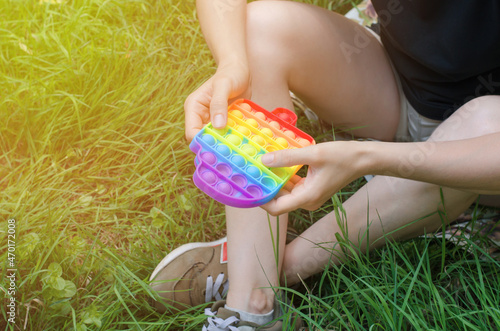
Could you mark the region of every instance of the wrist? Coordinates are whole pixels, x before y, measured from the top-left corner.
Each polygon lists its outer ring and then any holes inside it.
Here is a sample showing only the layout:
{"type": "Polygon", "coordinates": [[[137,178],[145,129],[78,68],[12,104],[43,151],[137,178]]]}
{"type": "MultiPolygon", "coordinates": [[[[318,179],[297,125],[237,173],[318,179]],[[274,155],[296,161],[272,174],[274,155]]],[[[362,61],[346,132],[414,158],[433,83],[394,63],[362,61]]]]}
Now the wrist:
{"type": "Polygon", "coordinates": [[[249,67],[247,58],[245,54],[231,53],[227,53],[223,56],[222,56],[218,59],[216,59],[216,61],[218,68],[222,69],[227,67],[234,68],[238,68],[238,70],[243,70],[248,72],[249,71],[249,67]]]}
{"type": "Polygon", "coordinates": [[[348,180],[349,182],[366,175],[370,174],[374,174],[373,171],[376,167],[374,147],[371,144],[371,142],[359,141],[349,140],[351,141],[334,141],[327,143],[317,144],[322,147],[316,150],[316,155],[311,158],[318,160],[319,163],[336,165],[340,169],[347,172],[349,177],[348,180]]]}
{"type": "Polygon", "coordinates": [[[357,178],[367,175],[379,175],[384,172],[383,167],[381,155],[383,155],[383,151],[384,143],[379,142],[367,141],[350,141],[351,146],[347,147],[352,151],[353,155],[352,165],[355,176],[357,178]]]}

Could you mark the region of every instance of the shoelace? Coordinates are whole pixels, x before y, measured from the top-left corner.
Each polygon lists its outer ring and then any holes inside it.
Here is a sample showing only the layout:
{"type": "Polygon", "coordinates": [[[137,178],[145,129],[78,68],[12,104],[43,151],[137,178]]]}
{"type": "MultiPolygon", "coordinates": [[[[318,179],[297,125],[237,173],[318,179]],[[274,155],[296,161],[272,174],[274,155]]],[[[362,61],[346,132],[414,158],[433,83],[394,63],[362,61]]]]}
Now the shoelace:
{"type": "Polygon", "coordinates": [[[232,316],[226,319],[218,318],[215,313],[208,308],[205,308],[205,315],[210,316],[207,318],[208,326],[203,326],[202,331],[238,331],[238,328],[231,324],[238,322],[240,320],[236,316],[232,316]]]}
{"type": "Polygon", "coordinates": [[[224,273],[220,273],[214,282],[212,276],[208,276],[206,283],[205,302],[210,302],[215,300],[216,301],[222,300],[222,298],[226,296],[229,286],[229,280],[223,283],[224,277],[224,273]],[[222,296],[219,292],[222,285],[223,287],[222,296]]]}

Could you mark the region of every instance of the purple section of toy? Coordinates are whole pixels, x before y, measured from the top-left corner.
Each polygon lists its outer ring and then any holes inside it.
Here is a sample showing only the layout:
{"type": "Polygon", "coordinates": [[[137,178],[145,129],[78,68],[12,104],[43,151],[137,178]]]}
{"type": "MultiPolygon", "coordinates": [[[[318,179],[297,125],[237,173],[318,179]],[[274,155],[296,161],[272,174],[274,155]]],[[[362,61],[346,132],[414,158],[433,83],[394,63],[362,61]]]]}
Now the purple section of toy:
{"type": "Polygon", "coordinates": [[[268,169],[263,169],[263,165],[258,166],[255,159],[245,159],[237,149],[226,141],[218,134],[209,135],[206,132],[200,139],[197,135],[195,144],[191,144],[192,148],[197,154],[196,160],[197,168],[194,177],[196,185],[205,192],[218,201],[230,205],[243,208],[257,206],[269,200],[279,191],[280,187],[277,181],[284,182],[278,176],[268,169]]]}
{"type": "MultiPolygon", "coordinates": [[[[205,181],[208,185],[213,186],[220,180],[225,180],[234,183],[239,187],[244,188],[248,185],[252,185],[263,186],[264,191],[262,195],[270,193],[276,188],[271,184],[276,182],[279,177],[270,170],[261,164],[259,166],[257,160],[250,160],[246,159],[235,149],[222,140],[212,139],[215,135],[208,138],[202,134],[202,139],[196,139],[197,146],[192,143],[192,150],[198,154],[195,161],[198,168],[197,172],[200,180],[205,181]],[[200,168],[206,170],[200,172],[200,168]],[[236,180],[232,178],[236,175],[236,180]]],[[[230,195],[229,190],[224,190],[224,193],[230,195]]],[[[254,188],[253,192],[257,192],[254,188]]]]}

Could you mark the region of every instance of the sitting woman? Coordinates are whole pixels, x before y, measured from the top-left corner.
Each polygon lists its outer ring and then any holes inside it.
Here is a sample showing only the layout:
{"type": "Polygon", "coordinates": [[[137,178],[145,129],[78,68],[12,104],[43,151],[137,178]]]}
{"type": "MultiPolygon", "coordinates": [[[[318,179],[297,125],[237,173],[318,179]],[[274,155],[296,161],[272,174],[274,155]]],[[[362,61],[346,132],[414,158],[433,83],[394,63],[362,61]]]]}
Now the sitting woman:
{"type": "Polygon", "coordinates": [[[223,298],[229,283],[226,300],[217,302],[207,316],[206,330],[281,330],[280,309],[271,286],[290,285],[321,271],[331,263],[342,263],[341,252],[332,255],[337,235],[341,230],[334,214],[326,215],[288,245],[279,240],[277,260],[273,243],[286,236],[288,212],[300,208],[315,210],[351,181],[367,174],[377,175],[344,203],[349,240],[360,248],[379,247],[389,240],[402,240],[434,231],[443,225],[437,210],[446,210],[446,222],[451,222],[483,194],[500,195],[500,53],[500,8],[496,1],[431,0],[372,0],[380,22],[380,36],[336,13],[314,6],[296,2],[278,1],[197,0],[197,8],[202,31],[218,66],[216,73],[188,97],[185,103],[186,135],[188,142],[210,120],[216,129],[226,126],[228,102],[241,97],[249,98],[270,111],[278,106],[293,109],[289,91],[293,91],[324,121],[341,130],[349,130],[357,138],[371,138],[378,141],[335,141],[302,148],[269,153],[261,158],[267,167],[280,167],[301,164],[309,165],[307,177],[291,184],[274,199],[261,208],[249,209],[226,208],[227,238],[211,243],[193,243],[181,247],[168,254],[152,274],[152,287],[166,300],[156,303],[160,310],[168,307],[181,309],[223,298]]]}

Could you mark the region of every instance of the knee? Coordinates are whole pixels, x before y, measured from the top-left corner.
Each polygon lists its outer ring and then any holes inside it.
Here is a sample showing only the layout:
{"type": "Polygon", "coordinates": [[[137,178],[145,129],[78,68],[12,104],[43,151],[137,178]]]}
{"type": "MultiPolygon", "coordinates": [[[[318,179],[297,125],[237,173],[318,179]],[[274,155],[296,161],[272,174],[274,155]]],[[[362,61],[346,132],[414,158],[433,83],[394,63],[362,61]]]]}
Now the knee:
{"type": "Polygon", "coordinates": [[[478,131],[478,134],[488,134],[500,131],[500,96],[491,96],[483,96],[470,100],[457,110],[456,116],[464,121],[470,121],[472,125],[476,127],[478,131]]]}
{"type": "Polygon", "coordinates": [[[500,111],[500,96],[492,95],[488,95],[475,98],[467,102],[457,110],[457,114],[466,119],[470,117],[470,118],[483,121],[487,121],[500,118],[498,115],[500,111]]]}
{"type": "Polygon", "coordinates": [[[262,38],[279,36],[283,36],[287,31],[286,25],[288,24],[288,15],[282,1],[255,1],[248,4],[247,9],[247,30],[250,37],[259,36],[262,38]]]}
{"type": "Polygon", "coordinates": [[[290,10],[286,10],[287,2],[281,1],[255,1],[248,4],[247,9],[247,42],[248,52],[250,57],[281,54],[281,50],[286,49],[288,43],[291,39],[289,26],[290,22],[290,10]]]}
{"type": "Polygon", "coordinates": [[[493,133],[500,132],[500,96],[494,96],[484,96],[475,98],[467,102],[457,110],[445,121],[436,130],[432,135],[432,139],[437,141],[442,140],[447,140],[466,139],[476,137],[493,133]]]}

